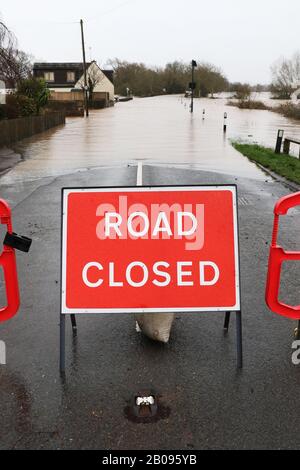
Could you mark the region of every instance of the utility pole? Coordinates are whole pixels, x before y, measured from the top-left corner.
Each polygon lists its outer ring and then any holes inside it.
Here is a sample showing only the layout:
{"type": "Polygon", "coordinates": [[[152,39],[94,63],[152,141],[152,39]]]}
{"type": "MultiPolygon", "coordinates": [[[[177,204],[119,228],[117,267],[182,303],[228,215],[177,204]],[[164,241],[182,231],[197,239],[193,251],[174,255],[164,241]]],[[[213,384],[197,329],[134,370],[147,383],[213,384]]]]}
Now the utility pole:
{"type": "Polygon", "coordinates": [[[81,30],[82,48],[83,60],[84,80],[84,99],[85,105],[86,117],[90,116],[89,115],[88,96],[87,76],[86,64],[85,47],[84,35],[83,26],[83,21],[81,18],[80,22],[81,30]]]}
{"type": "Polygon", "coordinates": [[[192,82],[190,83],[191,93],[191,103],[190,107],[191,113],[193,113],[194,107],[194,102],[193,104],[194,98],[194,91],[196,87],[196,84],[194,80],[194,70],[197,66],[197,62],[194,60],[192,60],[192,82]]]}

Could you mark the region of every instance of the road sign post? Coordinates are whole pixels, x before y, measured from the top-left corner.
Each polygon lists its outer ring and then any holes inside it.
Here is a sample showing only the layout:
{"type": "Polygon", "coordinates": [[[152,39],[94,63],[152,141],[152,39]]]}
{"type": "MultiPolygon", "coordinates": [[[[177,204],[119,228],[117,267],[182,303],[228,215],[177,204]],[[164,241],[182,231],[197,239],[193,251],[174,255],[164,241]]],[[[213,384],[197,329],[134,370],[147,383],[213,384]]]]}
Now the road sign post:
{"type": "Polygon", "coordinates": [[[236,186],[178,186],[103,188],[64,188],[62,194],[62,250],[60,346],[61,350],[60,370],[65,370],[65,315],[71,315],[73,329],[76,315],[103,313],[210,312],[226,312],[225,329],[229,327],[230,312],[236,312],[238,367],[242,367],[242,333],[240,291],[237,204],[236,186]]]}

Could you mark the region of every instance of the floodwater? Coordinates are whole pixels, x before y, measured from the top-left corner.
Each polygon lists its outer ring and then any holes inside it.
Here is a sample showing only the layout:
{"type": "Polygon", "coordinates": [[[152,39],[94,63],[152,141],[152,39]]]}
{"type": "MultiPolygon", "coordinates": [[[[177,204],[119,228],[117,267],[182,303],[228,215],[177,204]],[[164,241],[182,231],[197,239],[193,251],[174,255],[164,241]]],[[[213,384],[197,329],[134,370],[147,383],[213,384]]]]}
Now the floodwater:
{"type": "Polygon", "coordinates": [[[189,100],[176,95],[141,99],[137,98],[130,102],[116,104],[113,108],[91,111],[89,119],[77,118],[68,118],[65,126],[56,128],[22,141],[16,145],[14,150],[22,155],[23,161],[2,178],[2,183],[9,184],[17,180],[21,181],[70,173],[74,171],[107,166],[134,164],[139,160],[149,164],[180,166],[224,173],[236,176],[245,176],[257,179],[265,178],[264,174],[253,164],[234,150],[230,143],[230,139],[248,141],[274,147],[278,129],[284,129],[289,136],[300,136],[300,123],[285,118],[275,112],[252,110],[241,110],[227,105],[227,98],[209,99],[195,99],[194,114],[189,113],[189,100]],[[227,135],[223,134],[223,121],[224,111],[228,114],[228,126],[227,135]],[[202,116],[205,108],[205,120],[202,116]]]}

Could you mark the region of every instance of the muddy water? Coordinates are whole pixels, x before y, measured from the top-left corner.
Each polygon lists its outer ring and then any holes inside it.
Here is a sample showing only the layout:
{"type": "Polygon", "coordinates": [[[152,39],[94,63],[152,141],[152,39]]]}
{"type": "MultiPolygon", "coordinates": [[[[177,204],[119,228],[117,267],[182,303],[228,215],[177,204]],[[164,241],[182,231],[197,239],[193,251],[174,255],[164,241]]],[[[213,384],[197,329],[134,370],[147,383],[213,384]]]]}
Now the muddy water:
{"type": "Polygon", "coordinates": [[[255,166],[233,149],[229,139],[242,139],[274,147],[277,132],[279,128],[285,129],[288,135],[300,136],[300,123],[289,120],[275,113],[267,111],[243,110],[227,106],[227,99],[195,99],[195,111],[192,116],[189,111],[189,100],[176,96],[167,96],[146,99],[136,99],[126,103],[118,103],[115,107],[91,112],[89,119],[77,118],[68,118],[66,126],[54,129],[24,140],[15,147],[15,151],[21,153],[24,160],[2,178],[2,182],[10,183],[16,180],[25,180],[68,173],[78,170],[111,165],[123,165],[140,160],[149,163],[179,166],[181,165],[259,179],[265,178],[264,174],[255,166]],[[225,110],[228,114],[228,130],[225,137],[223,133],[223,117],[225,110]],[[201,118],[205,108],[205,120],[201,118]]]}

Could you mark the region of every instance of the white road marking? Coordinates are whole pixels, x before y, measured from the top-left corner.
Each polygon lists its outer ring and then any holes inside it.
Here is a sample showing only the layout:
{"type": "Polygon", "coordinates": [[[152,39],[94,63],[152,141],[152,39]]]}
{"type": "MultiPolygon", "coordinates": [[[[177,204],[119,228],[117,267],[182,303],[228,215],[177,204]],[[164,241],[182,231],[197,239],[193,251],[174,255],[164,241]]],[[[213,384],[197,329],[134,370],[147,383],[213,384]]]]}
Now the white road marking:
{"type": "Polygon", "coordinates": [[[137,181],[136,185],[138,186],[142,186],[143,182],[143,166],[142,162],[138,162],[137,169],[137,181]]]}

